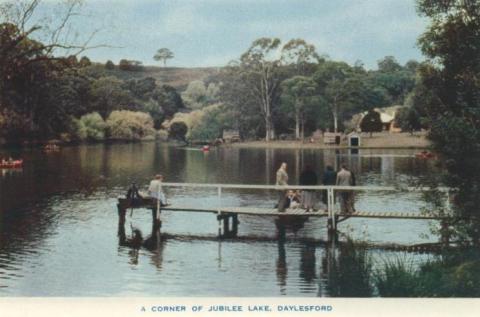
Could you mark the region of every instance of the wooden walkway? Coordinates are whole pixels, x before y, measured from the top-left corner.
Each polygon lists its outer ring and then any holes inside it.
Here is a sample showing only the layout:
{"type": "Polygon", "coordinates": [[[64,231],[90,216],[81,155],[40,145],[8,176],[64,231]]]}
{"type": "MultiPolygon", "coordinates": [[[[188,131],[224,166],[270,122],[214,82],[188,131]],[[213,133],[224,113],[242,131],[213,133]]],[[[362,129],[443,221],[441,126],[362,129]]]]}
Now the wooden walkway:
{"type": "MultiPolygon", "coordinates": [[[[125,197],[118,197],[119,225],[124,225],[126,211],[130,209],[141,208],[151,209],[154,228],[161,228],[160,216],[162,211],[174,212],[211,213],[216,215],[218,222],[218,236],[223,237],[233,237],[237,235],[239,222],[238,217],[239,215],[276,217],[275,222],[283,223],[296,220],[305,221],[310,217],[315,218],[327,217],[327,232],[336,234],[338,223],[353,218],[390,219],[440,220],[443,232],[448,232],[449,222],[453,221],[451,216],[431,213],[387,211],[359,211],[349,214],[342,213],[337,210],[338,205],[335,198],[338,191],[387,192],[401,191],[406,192],[424,192],[432,189],[409,187],[405,188],[364,186],[287,186],[228,184],[203,184],[181,183],[162,183],[163,187],[200,188],[209,190],[216,189],[218,198],[217,202],[210,207],[187,206],[175,201],[175,197],[170,197],[173,204],[163,207],[158,206],[156,199],[148,197],[145,193],[141,194],[143,199],[133,202],[125,197]],[[328,203],[324,208],[314,212],[307,212],[302,208],[288,209],[283,213],[274,208],[253,206],[225,206],[225,201],[222,200],[222,190],[243,190],[247,189],[284,191],[288,189],[313,190],[322,192],[326,195],[328,203]]],[[[445,205],[448,211],[450,201],[449,197],[451,190],[447,188],[437,188],[436,190],[445,193],[446,201],[445,205]]]]}
{"type": "MultiPolygon", "coordinates": [[[[221,207],[220,209],[221,213],[250,215],[255,216],[297,216],[320,217],[328,217],[328,210],[319,210],[315,212],[307,212],[303,209],[299,208],[293,209],[288,209],[284,212],[278,212],[277,209],[271,208],[247,207],[221,207]]],[[[365,218],[377,218],[400,219],[414,219],[437,220],[442,219],[441,217],[431,214],[426,214],[414,212],[374,212],[358,211],[352,214],[336,213],[336,215],[340,217],[365,218]]],[[[162,208],[162,211],[183,212],[196,212],[213,213],[217,214],[218,210],[176,205],[175,204],[170,206],[162,208]]]]}

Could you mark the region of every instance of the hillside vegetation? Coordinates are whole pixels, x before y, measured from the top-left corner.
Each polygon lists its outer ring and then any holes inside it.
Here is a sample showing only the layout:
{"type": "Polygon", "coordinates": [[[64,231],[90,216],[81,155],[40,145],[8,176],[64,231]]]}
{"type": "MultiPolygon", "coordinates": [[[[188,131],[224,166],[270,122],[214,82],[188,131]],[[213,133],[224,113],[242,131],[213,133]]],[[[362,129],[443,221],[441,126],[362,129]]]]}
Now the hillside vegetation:
{"type": "Polygon", "coordinates": [[[167,85],[174,87],[176,90],[181,91],[185,90],[190,82],[195,81],[208,81],[210,77],[218,75],[222,68],[211,67],[195,68],[169,67],[146,66],[140,71],[134,71],[120,70],[117,65],[113,70],[104,69],[106,67],[102,64],[95,64],[93,67],[103,71],[106,76],[114,76],[122,80],[137,79],[141,79],[149,77],[154,78],[158,86],[167,85]]]}

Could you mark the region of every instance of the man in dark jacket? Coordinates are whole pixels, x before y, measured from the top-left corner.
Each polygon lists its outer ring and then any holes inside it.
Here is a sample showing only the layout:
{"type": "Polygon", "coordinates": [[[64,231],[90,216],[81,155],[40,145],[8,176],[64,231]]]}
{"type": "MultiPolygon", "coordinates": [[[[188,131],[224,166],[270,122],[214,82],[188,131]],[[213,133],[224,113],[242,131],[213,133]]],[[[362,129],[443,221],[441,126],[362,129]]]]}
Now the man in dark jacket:
{"type": "MultiPolygon", "coordinates": [[[[307,165],[304,170],[300,175],[299,184],[302,186],[313,186],[317,185],[318,181],[316,173],[312,169],[310,165],[307,165]]],[[[301,203],[302,207],[306,209],[307,213],[311,210],[315,210],[315,192],[312,190],[304,190],[302,194],[302,198],[301,203]]]]}
{"type": "MultiPolygon", "coordinates": [[[[336,182],[337,174],[334,170],[332,166],[328,165],[327,164],[322,180],[323,185],[336,185],[336,182]]],[[[325,205],[329,204],[328,203],[327,190],[324,190],[323,193],[322,200],[325,205]]]]}

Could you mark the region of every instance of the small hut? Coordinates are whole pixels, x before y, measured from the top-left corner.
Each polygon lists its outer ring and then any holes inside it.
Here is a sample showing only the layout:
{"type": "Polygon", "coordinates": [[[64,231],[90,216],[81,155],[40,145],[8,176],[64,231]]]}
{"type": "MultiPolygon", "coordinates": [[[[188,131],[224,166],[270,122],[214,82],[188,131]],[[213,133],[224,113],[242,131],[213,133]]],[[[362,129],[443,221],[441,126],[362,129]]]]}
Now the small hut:
{"type": "Polygon", "coordinates": [[[341,133],[327,132],[325,132],[324,135],[324,144],[335,144],[339,145],[341,140],[341,133]]]}
{"type": "Polygon", "coordinates": [[[222,136],[225,142],[228,143],[238,142],[242,139],[240,139],[240,135],[238,130],[224,130],[223,132],[223,136],[222,136]]]}
{"type": "Polygon", "coordinates": [[[353,132],[349,134],[348,135],[348,146],[351,147],[357,147],[361,146],[361,138],[360,134],[356,133],[357,132],[353,132]]]}

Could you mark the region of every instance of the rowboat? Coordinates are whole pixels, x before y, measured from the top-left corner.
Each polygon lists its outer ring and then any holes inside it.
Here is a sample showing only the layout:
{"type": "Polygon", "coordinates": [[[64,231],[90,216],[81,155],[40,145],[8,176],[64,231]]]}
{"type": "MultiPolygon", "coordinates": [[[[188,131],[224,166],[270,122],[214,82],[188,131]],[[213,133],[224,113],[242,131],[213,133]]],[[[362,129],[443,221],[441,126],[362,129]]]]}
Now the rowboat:
{"type": "Polygon", "coordinates": [[[22,167],[23,163],[23,160],[13,160],[15,161],[7,162],[0,162],[0,168],[4,169],[11,168],[18,168],[22,167]]]}

